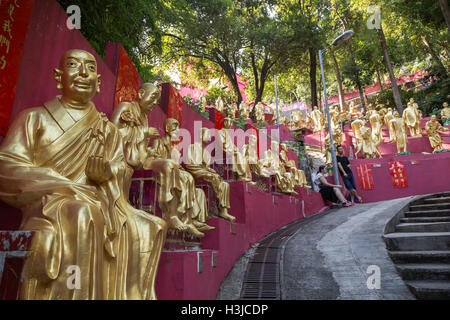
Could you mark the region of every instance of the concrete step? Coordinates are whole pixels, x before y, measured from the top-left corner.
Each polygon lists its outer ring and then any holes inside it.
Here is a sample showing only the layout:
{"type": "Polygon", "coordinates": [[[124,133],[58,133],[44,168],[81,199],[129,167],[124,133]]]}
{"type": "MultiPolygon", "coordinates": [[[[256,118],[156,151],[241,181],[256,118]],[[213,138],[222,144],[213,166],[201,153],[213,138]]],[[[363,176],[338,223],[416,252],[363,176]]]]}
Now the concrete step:
{"type": "Polygon", "coordinates": [[[424,223],[401,223],[396,226],[396,232],[450,232],[450,222],[428,222],[424,223]]]}
{"type": "Polygon", "coordinates": [[[440,263],[450,263],[450,250],[448,251],[389,251],[388,253],[390,257],[394,263],[431,263],[435,262],[440,263]]]}
{"type": "Polygon", "coordinates": [[[444,300],[450,299],[450,281],[434,280],[413,280],[405,282],[411,291],[418,299],[431,300],[444,300]]]}
{"type": "Polygon", "coordinates": [[[401,218],[400,221],[402,223],[422,223],[441,222],[450,222],[450,217],[415,217],[411,218],[401,218]]]}
{"type": "Polygon", "coordinates": [[[420,211],[435,210],[450,209],[450,202],[446,202],[444,203],[435,203],[412,205],[409,206],[410,211],[420,211]]]}
{"type": "Polygon", "coordinates": [[[397,270],[404,280],[450,280],[450,264],[440,263],[422,263],[418,264],[397,264],[396,266],[397,270]]]}
{"type": "Polygon", "coordinates": [[[450,250],[450,232],[420,232],[416,233],[400,232],[383,235],[383,240],[385,241],[387,249],[391,251],[413,251],[436,250],[450,250]]]}
{"type": "Polygon", "coordinates": [[[436,197],[425,199],[423,199],[424,204],[439,203],[446,203],[450,202],[450,196],[446,196],[444,197],[436,197]]]}
{"type": "Polygon", "coordinates": [[[412,211],[407,211],[404,213],[406,218],[407,217],[450,217],[450,209],[442,209],[438,210],[432,210],[412,211]]]}

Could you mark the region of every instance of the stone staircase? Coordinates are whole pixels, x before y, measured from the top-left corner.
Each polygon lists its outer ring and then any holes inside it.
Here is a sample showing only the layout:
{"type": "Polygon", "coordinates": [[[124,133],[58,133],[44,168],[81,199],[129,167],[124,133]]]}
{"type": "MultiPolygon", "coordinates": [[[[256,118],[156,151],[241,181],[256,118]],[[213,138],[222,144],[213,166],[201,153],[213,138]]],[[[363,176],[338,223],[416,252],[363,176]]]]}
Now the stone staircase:
{"type": "Polygon", "coordinates": [[[390,256],[395,264],[397,270],[413,294],[419,299],[450,299],[450,192],[428,196],[412,202],[392,221],[392,227],[388,227],[383,237],[390,256]]]}

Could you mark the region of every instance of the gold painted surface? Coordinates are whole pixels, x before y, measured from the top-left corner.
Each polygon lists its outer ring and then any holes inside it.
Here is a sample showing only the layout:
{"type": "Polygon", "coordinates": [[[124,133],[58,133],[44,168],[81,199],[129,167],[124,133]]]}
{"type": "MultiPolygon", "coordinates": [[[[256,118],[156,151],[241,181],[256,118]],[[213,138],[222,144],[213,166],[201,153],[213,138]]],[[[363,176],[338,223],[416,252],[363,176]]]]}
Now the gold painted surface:
{"type": "Polygon", "coordinates": [[[395,136],[395,140],[397,145],[397,151],[398,153],[403,152],[407,152],[407,126],[404,120],[399,114],[396,110],[393,115],[394,119],[390,121],[390,124],[393,130],[395,136]]]}
{"type": "Polygon", "coordinates": [[[24,214],[20,229],[37,231],[31,245],[31,254],[27,259],[24,269],[24,279],[20,291],[20,299],[155,299],[154,282],[167,227],[163,220],[131,207],[126,196],[125,183],[128,166],[124,158],[121,136],[118,129],[103,114],[98,112],[90,100],[99,90],[100,80],[95,59],[90,53],[80,50],[70,50],[65,53],[55,74],[58,89],[63,90],[61,95],[39,107],[27,109],[17,116],[0,148],[0,196],[3,201],[21,209],[24,214]],[[68,289],[68,268],[73,265],[80,267],[80,289],[68,289]]]}
{"type": "Polygon", "coordinates": [[[314,106],[314,108],[312,112],[311,113],[312,124],[313,132],[319,132],[323,131],[323,121],[324,121],[322,113],[318,108],[317,106],[314,106]]]}
{"type": "Polygon", "coordinates": [[[287,144],[282,143],[280,146],[281,146],[280,155],[281,165],[285,167],[286,171],[291,173],[292,184],[293,182],[294,186],[296,186],[310,188],[307,184],[306,177],[304,171],[300,169],[298,169],[296,165],[294,160],[289,160],[287,154],[288,148],[287,144]]]}
{"type": "Polygon", "coordinates": [[[442,139],[439,133],[439,131],[449,131],[450,129],[443,127],[437,120],[437,119],[436,115],[433,115],[430,120],[426,123],[425,129],[429,139],[430,144],[433,149],[433,153],[436,153],[435,152],[443,149],[442,143],[442,139]]]}
{"type": "Polygon", "coordinates": [[[248,104],[243,101],[242,101],[239,106],[239,114],[245,119],[251,118],[250,117],[250,110],[248,104]]]}
{"type": "Polygon", "coordinates": [[[415,103],[413,98],[411,98],[407,105],[407,108],[403,111],[403,115],[402,116],[407,127],[409,128],[411,137],[420,137],[422,136],[421,129],[421,120],[420,122],[421,117],[419,109],[417,104],[415,103]]]}

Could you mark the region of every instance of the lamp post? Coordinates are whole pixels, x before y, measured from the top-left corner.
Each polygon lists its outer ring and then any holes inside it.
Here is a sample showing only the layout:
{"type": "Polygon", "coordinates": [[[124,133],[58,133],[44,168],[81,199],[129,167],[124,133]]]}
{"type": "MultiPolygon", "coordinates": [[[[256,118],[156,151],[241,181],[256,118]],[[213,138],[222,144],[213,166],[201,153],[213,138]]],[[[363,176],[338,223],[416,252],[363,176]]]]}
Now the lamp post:
{"type": "Polygon", "coordinates": [[[339,174],[337,164],[336,156],[336,152],[334,144],[333,134],[331,130],[329,109],[326,88],[326,84],[323,65],[323,61],[322,54],[332,46],[336,46],[349,39],[354,35],[354,32],[351,30],[345,32],[341,35],[335,39],[334,39],[332,43],[324,49],[319,50],[319,58],[321,69],[322,78],[324,95],[325,101],[326,115],[327,113],[328,128],[330,139],[330,144],[333,168],[334,181],[336,185],[340,185],[339,178],[339,174]]]}
{"type": "MultiPolygon", "coordinates": [[[[277,119],[277,123],[278,135],[279,144],[281,144],[281,139],[279,121],[279,112],[277,94],[277,74],[276,72],[274,76],[275,94],[277,119]]],[[[282,67],[291,59],[289,58],[288,58],[283,62],[282,67]]]]}

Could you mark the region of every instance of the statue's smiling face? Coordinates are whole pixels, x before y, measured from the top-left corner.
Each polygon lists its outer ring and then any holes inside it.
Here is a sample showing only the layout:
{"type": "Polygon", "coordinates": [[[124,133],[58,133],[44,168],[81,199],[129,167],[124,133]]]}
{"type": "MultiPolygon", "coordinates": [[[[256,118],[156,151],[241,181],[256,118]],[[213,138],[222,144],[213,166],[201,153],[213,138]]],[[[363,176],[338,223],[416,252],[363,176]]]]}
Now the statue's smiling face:
{"type": "Polygon", "coordinates": [[[99,91],[100,77],[97,73],[97,65],[94,56],[87,52],[82,50],[68,50],[63,56],[60,62],[59,69],[55,69],[55,77],[58,83],[59,88],[62,89],[63,96],[74,101],[83,102],[87,102],[99,91]]]}

